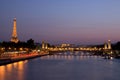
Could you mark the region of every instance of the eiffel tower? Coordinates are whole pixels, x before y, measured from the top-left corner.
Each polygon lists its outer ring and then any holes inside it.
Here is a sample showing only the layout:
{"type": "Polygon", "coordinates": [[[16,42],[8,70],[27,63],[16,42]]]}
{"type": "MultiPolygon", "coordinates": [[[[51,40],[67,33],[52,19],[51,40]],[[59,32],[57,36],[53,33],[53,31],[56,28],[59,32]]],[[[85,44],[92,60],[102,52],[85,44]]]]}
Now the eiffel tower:
{"type": "Polygon", "coordinates": [[[19,39],[18,41],[17,35],[17,31],[16,22],[16,18],[14,18],[13,23],[13,29],[12,33],[11,42],[18,43],[19,39]]]}

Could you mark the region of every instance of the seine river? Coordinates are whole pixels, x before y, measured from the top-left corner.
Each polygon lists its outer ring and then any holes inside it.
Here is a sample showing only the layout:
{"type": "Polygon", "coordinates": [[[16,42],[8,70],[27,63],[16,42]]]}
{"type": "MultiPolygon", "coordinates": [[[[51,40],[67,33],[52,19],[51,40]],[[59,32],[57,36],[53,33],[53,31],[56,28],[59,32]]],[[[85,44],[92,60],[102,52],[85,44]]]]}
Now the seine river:
{"type": "Polygon", "coordinates": [[[50,55],[37,58],[23,61],[17,62],[10,64],[2,66],[0,66],[0,80],[120,80],[120,59],[114,59],[110,60],[101,58],[103,57],[97,56],[89,56],[89,53],[81,52],[64,52],[62,53],[57,53],[57,55],[50,55]]]}

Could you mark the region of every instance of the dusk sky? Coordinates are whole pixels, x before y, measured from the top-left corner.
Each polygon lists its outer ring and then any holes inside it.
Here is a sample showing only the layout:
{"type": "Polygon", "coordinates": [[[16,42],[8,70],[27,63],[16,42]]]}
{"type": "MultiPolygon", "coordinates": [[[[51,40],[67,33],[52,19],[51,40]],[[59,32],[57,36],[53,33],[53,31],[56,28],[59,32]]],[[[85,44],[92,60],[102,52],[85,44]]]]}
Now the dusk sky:
{"type": "Polygon", "coordinates": [[[16,17],[17,21],[17,27],[18,37],[20,41],[25,41],[31,38],[35,40],[35,42],[40,42],[43,40],[53,44],[63,43],[82,44],[99,44],[103,43],[109,39],[113,42],[116,42],[120,40],[120,0],[0,0],[0,42],[3,41],[10,41],[12,33],[13,21],[14,17],[16,17]]]}

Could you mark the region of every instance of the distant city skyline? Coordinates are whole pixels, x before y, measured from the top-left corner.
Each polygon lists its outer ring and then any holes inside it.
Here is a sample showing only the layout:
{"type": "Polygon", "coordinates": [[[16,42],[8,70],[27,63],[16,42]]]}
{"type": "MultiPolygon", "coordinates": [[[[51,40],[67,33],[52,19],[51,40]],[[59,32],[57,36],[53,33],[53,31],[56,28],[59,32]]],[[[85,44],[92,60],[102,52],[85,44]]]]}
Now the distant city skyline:
{"type": "Polygon", "coordinates": [[[42,42],[43,40],[49,43],[54,44],[64,43],[79,44],[77,45],[86,44],[102,44],[108,40],[110,39],[112,43],[116,42],[120,40],[119,33],[120,35],[120,4],[119,6],[120,2],[119,0],[113,1],[115,0],[18,0],[20,1],[14,0],[0,0],[0,42],[5,41],[10,41],[12,33],[13,23],[13,19],[16,18],[17,20],[17,27],[18,37],[20,41],[25,41],[31,38],[37,42],[42,42]]]}

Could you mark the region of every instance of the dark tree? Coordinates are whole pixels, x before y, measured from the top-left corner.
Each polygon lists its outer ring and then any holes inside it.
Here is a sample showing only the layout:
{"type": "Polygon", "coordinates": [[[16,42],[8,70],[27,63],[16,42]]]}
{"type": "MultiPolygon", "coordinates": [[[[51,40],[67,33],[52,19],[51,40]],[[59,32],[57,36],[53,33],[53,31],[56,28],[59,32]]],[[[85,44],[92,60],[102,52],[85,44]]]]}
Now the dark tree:
{"type": "Polygon", "coordinates": [[[27,39],[27,44],[28,48],[33,49],[35,49],[34,40],[33,39],[29,39],[28,41],[27,39]]]}
{"type": "Polygon", "coordinates": [[[120,42],[115,43],[117,44],[112,45],[112,48],[115,50],[120,50],[120,42]]]}

